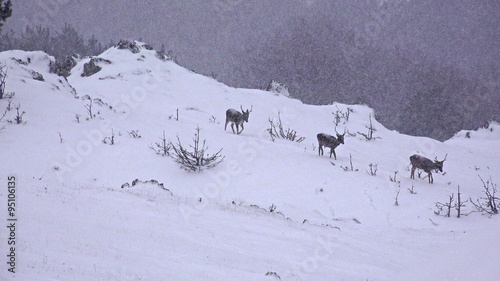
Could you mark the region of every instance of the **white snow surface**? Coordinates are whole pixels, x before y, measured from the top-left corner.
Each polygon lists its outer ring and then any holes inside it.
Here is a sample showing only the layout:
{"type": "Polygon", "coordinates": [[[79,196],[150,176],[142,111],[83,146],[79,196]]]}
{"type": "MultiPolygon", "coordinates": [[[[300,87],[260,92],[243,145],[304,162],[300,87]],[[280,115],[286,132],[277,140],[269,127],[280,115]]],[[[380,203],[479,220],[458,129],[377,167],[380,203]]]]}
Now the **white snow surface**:
{"type": "MultiPolygon", "coordinates": [[[[67,80],[49,72],[49,63],[54,59],[43,52],[8,51],[0,53],[0,63],[8,65],[7,91],[16,93],[10,100],[12,106],[20,104],[25,124],[11,124],[17,110],[8,110],[0,126],[0,173],[0,280],[500,280],[500,215],[489,216],[475,212],[457,219],[454,208],[450,218],[436,215],[435,202],[445,203],[459,185],[463,200],[484,197],[481,178],[498,182],[500,173],[500,125],[496,122],[465,137],[464,130],[445,143],[422,137],[412,137],[388,130],[373,119],[376,139],[369,142],[357,132],[366,133],[372,109],[362,105],[335,104],[326,106],[307,105],[296,100],[259,90],[233,88],[184,68],[171,61],[160,61],[154,51],[143,48],[138,53],[111,48],[99,56],[112,62],[99,64],[103,70],[89,77],[80,76],[88,59],[80,60],[67,80]],[[224,161],[218,166],[200,173],[188,173],[169,157],[158,156],[149,146],[159,141],[164,130],[167,139],[175,142],[177,135],[186,146],[191,143],[197,126],[201,127],[201,139],[206,139],[210,154],[223,148],[224,161]],[[7,178],[10,174],[17,177],[16,274],[7,271],[7,178]],[[316,134],[322,132],[335,135],[332,111],[352,109],[349,120],[338,127],[340,134],[346,128],[352,135],[346,134],[345,143],[336,149],[337,159],[329,158],[327,147],[323,156],[318,156],[316,134]],[[409,156],[415,153],[440,160],[447,154],[443,173],[434,173],[434,184],[429,184],[426,178],[409,179],[409,156]],[[290,127],[306,139],[300,143],[279,139],[272,141],[266,131],[269,117],[276,120],[279,111],[285,128],[290,127]],[[225,110],[240,107],[253,109],[242,133],[238,135],[224,129],[225,110]],[[367,174],[370,163],[378,164],[377,176],[367,174]],[[93,118],[89,118],[85,106],[89,104],[89,96],[93,101],[93,118]],[[102,143],[104,137],[111,137],[113,129],[115,145],[102,143]],[[32,70],[42,74],[45,81],[33,80],[32,70]],[[131,130],[139,130],[140,139],[129,136],[131,130]],[[140,180],[137,185],[121,188],[136,179],[140,180]],[[355,171],[345,171],[350,165],[350,156],[355,171]],[[147,180],[156,180],[165,186],[160,186],[147,180]],[[396,183],[390,180],[397,170],[396,183]]],[[[1,99],[0,115],[8,105],[9,99],[1,99]]],[[[468,201],[462,212],[469,213],[475,209],[468,201]]]]}

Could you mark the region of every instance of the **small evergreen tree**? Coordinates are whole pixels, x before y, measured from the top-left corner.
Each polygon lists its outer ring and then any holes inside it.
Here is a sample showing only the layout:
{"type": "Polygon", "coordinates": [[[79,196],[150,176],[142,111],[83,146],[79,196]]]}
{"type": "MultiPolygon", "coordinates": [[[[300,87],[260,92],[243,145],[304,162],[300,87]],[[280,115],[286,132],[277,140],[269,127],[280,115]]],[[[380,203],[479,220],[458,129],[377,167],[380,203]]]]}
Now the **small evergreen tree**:
{"type": "Polygon", "coordinates": [[[4,2],[4,0],[0,0],[0,32],[3,25],[3,22],[5,22],[7,18],[11,16],[12,14],[12,5],[11,0],[8,0],[4,2]]]}
{"type": "Polygon", "coordinates": [[[57,32],[57,35],[53,38],[54,44],[53,43],[54,49],[52,54],[57,58],[62,58],[76,54],[85,54],[85,42],[83,38],[75,29],[71,24],[66,23],[64,27],[62,28],[61,32],[57,32]]]}
{"type": "Polygon", "coordinates": [[[90,39],[88,39],[85,53],[81,54],[84,55],[97,55],[101,52],[103,51],[101,43],[97,40],[94,34],[93,33],[90,39]]]}
{"type": "Polygon", "coordinates": [[[21,34],[19,40],[17,40],[17,48],[24,50],[32,51],[37,50],[41,50],[48,53],[52,53],[53,45],[51,36],[51,32],[49,28],[39,25],[34,27],[30,26],[26,26],[24,31],[21,34]]]}
{"type": "MultiPolygon", "coordinates": [[[[0,35],[0,51],[10,50],[15,49],[15,46],[17,46],[17,40],[15,37],[15,33],[12,29],[10,32],[3,34],[0,35]]],[[[0,31],[1,33],[1,29],[0,27],[0,31]]]]}

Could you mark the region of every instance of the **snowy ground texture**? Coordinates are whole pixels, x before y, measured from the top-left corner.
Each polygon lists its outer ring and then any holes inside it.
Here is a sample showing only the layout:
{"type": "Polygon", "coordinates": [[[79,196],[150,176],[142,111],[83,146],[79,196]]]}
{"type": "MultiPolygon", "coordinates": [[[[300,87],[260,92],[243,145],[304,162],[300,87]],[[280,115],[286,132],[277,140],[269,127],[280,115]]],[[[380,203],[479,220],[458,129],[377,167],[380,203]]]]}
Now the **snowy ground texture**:
{"type": "MultiPolygon", "coordinates": [[[[500,182],[500,126],[496,123],[478,131],[462,132],[443,143],[428,138],[407,136],[388,130],[373,119],[376,140],[368,141],[359,132],[366,134],[372,109],[361,105],[311,106],[278,94],[259,90],[235,89],[181,67],[171,61],[159,59],[155,52],[138,43],[140,52],[112,48],[100,55],[102,70],[88,78],[80,76],[89,58],[81,60],[67,80],[49,72],[51,57],[41,52],[11,51],[0,53],[0,63],[8,65],[7,92],[16,93],[12,98],[0,100],[0,114],[12,103],[0,125],[0,205],[0,280],[493,280],[500,280],[500,215],[490,216],[476,212],[458,219],[454,208],[450,218],[436,215],[436,202],[446,203],[459,186],[463,200],[484,197],[481,179],[500,182]],[[201,139],[206,139],[211,154],[223,148],[224,161],[218,166],[200,173],[188,173],[170,158],[157,155],[149,146],[159,141],[164,130],[167,140],[176,141],[177,136],[186,146],[191,143],[197,126],[201,127],[201,139]],[[17,176],[16,274],[7,272],[7,178],[10,174],[17,176]],[[341,119],[337,131],[349,130],[344,144],[336,148],[337,160],[318,154],[316,134],[322,132],[334,135],[334,112],[352,110],[348,121],[341,119]],[[434,174],[434,185],[425,178],[410,179],[409,158],[414,153],[441,159],[447,154],[443,173],[434,174]],[[254,109],[240,136],[224,130],[225,110],[239,107],[254,109]],[[269,118],[276,120],[279,111],[285,128],[290,127],[306,139],[300,143],[281,139],[271,140],[267,132],[269,118]],[[24,124],[11,124],[16,115],[15,105],[20,105],[24,124]],[[367,173],[370,163],[379,165],[376,177],[367,173]],[[86,108],[91,98],[93,107],[91,119],[86,108]],[[137,129],[140,138],[129,135],[137,129]],[[108,144],[113,131],[114,145],[108,144]]],[[[462,211],[467,214],[475,209],[468,201],[462,211]]]]}

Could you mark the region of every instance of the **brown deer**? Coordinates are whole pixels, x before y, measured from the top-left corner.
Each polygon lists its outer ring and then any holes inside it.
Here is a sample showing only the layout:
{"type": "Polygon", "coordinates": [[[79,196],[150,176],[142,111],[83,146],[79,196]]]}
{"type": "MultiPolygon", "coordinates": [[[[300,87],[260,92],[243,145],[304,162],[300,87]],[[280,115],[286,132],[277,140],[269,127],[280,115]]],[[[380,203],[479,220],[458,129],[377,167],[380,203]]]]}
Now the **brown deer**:
{"type": "Polygon", "coordinates": [[[415,154],[411,156],[410,157],[411,164],[412,166],[410,179],[414,179],[414,173],[417,168],[423,170],[428,174],[429,182],[429,183],[433,183],[432,169],[433,170],[438,170],[443,173],[443,164],[447,157],[447,153],[445,157],[442,161],[438,161],[436,156],[434,162],[431,160],[422,156],[415,154]]]}
{"type": "Polygon", "coordinates": [[[242,106],[240,106],[241,110],[241,112],[240,112],[235,109],[228,109],[226,112],[225,130],[227,129],[227,125],[230,121],[232,123],[231,126],[233,133],[238,134],[242,132],[244,128],[243,123],[248,121],[249,116],[250,112],[252,112],[253,108],[253,104],[250,110],[243,110],[242,106]],[[236,123],[236,131],[235,133],[234,126],[236,123]],[[239,131],[239,126],[241,126],[241,131],[239,131]]]}
{"type": "Polygon", "coordinates": [[[331,148],[330,149],[330,159],[332,155],[332,152],[334,156],[336,161],[336,157],[335,148],[341,144],[344,144],[344,137],[346,132],[342,133],[344,134],[339,134],[335,128],[336,133],[337,137],[322,133],[317,134],[318,143],[319,147],[318,149],[318,153],[320,156],[324,154],[323,146],[331,148]]]}

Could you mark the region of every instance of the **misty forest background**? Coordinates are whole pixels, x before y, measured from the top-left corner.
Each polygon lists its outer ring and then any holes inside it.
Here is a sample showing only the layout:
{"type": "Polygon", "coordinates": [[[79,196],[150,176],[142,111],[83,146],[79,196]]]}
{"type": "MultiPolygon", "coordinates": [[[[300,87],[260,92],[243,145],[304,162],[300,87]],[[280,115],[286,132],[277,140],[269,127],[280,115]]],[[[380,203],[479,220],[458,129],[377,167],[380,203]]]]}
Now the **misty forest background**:
{"type": "MultiPolygon", "coordinates": [[[[347,0],[329,1],[325,0],[253,1],[230,0],[190,1],[129,1],[68,0],[48,1],[13,0],[12,15],[0,12],[0,51],[15,49],[45,51],[62,63],[72,64],[70,56],[96,56],[124,37],[143,41],[170,56],[181,65],[235,87],[265,88],[272,79],[288,85],[292,97],[310,104],[328,104],[334,102],[366,104],[375,109],[377,119],[387,127],[411,135],[429,136],[439,140],[448,139],[459,130],[477,128],[492,120],[500,121],[500,93],[499,89],[500,39],[500,2],[495,0],[470,1],[462,0],[347,0]]],[[[8,1],[0,0],[3,9],[8,1]]]]}

